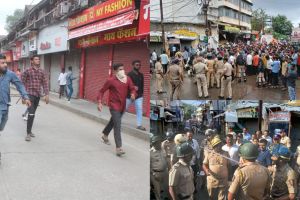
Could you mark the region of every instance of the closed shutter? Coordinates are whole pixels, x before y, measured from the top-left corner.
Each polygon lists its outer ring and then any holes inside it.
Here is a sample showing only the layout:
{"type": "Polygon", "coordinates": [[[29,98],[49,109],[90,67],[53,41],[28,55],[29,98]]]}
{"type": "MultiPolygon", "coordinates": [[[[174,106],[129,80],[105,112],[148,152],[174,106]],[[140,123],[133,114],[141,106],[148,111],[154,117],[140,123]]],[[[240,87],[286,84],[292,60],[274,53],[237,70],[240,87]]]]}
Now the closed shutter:
{"type": "MultiPolygon", "coordinates": [[[[149,69],[150,71],[149,58],[149,49],[147,48],[147,44],[141,41],[137,42],[136,41],[134,42],[129,42],[115,45],[114,50],[113,62],[116,63],[120,63],[124,64],[125,68],[125,70],[127,73],[132,70],[132,61],[135,60],[141,60],[142,68],[141,66],[141,71],[144,75],[144,94],[143,111],[146,116],[149,116],[150,108],[150,76],[149,69]]],[[[134,104],[129,108],[129,112],[133,113],[135,112],[134,108],[134,104]]]]}
{"type": "Polygon", "coordinates": [[[51,54],[51,60],[50,75],[51,73],[50,80],[50,91],[59,93],[59,88],[58,79],[59,75],[61,72],[61,58],[62,54],[56,53],[58,54],[51,54]]]}
{"type": "MultiPolygon", "coordinates": [[[[86,51],[86,62],[85,75],[84,98],[88,100],[96,102],[95,101],[97,100],[98,92],[104,84],[105,82],[109,77],[109,46],[101,46],[103,47],[92,48],[88,48],[86,51]]],[[[104,99],[105,101],[107,98],[108,92],[107,94],[106,92],[104,99]]]]}

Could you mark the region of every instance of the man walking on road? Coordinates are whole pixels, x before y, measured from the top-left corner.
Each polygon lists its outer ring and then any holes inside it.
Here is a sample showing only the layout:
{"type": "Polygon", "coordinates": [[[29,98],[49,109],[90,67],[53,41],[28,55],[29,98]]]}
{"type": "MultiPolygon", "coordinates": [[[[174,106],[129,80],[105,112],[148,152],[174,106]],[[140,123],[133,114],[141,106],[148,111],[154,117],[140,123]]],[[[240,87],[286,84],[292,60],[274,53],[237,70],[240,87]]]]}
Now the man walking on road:
{"type": "Polygon", "coordinates": [[[177,59],[175,59],[169,67],[167,72],[167,76],[170,84],[171,85],[170,92],[170,100],[173,101],[174,95],[179,101],[181,87],[183,83],[183,77],[184,77],[183,73],[182,68],[180,68],[179,64],[179,60],[177,59]]]}
{"type": "Polygon", "coordinates": [[[98,99],[98,109],[101,113],[102,109],[102,101],[104,94],[108,89],[110,93],[108,105],[110,109],[111,116],[110,120],[106,126],[103,131],[103,135],[101,138],[105,144],[110,145],[109,141],[108,136],[112,129],[114,129],[114,135],[116,147],[116,156],[120,156],[126,153],[122,150],[121,127],[121,119],[124,112],[126,108],[126,98],[128,93],[130,92],[130,96],[132,100],[135,100],[136,92],[135,87],[130,77],[126,76],[123,64],[113,64],[113,68],[115,75],[107,80],[102,88],[99,92],[98,99]]]}
{"type": "Polygon", "coordinates": [[[73,76],[72,67],[73,66],[69,66],[68,68],[68,72],[66,77],[67,83],[67,87],[69,91],[68,93],[67,91],[68,102],[70,102],[71,96],[72,98],[73,90],[73,80],[77,79],[73,76]]]}
{"type": "Polygon", "coordinates": [[[130,98],[130,94],[127,95],[126,104],[126,111],[133,102],[135,105],[136,114],[137,120],[137,129],[144,131],[147,129],[142,126],[143,112],[143,103],[144,83],[144,76],[140,71],[141,66],[141,62],[140,60],[136,60],[132,62],[133,69],[132,71],[128,73],[128,77],[130,77],[135,86],[136,92],[137,90],[137,95],[134,101],[130,98]]]}
{"type": "Polygon", "coordinates": [[[31,141],[31,137],[35,137],[35,136],[32,132],[32,128],[35,116],[35,113],[39,103],[42,93],[41,89],[43,89],[43,93],[45,94],[45,101],[47,105],[49,102],[49,91],[48,82],[45,73],[41,68],[40,70],[40,60],[39,56],[36,55],[31,58],[31,67],[27,69],[26,69],[22,75],[22,80],[29,95],[29,98],[31,102],[31,106],[28,109],[29,115],[28,113],[27,128],[27,135],[25,139],[27,141],[31,141]]]}
{"type": "Polygon", "coordinates": [[[232,65],[228,63],[228,58],[226,57],[222,60],[224,60],[224,67],[223,76],[221,80],[221,92],[219,97],[220,99],[224,99],[225,92],[227,89],[228,93],[228,97],[227,100],[231,100],[232,98],[232,77],[233,69],[232,65]]]}
{"type": "Polygon", "coordinates": [[[207,83],[206,73],[208,70],[207,65],[203,63],[203,58],[200,58],[200,57],[196,59],[197,63],[194,65],[194,69],[196,76],[197,85],[198,91],[198,97],[201,98],[203,97],[202,94],[202,90],[203,88],[204,97],[204,98],[208,98],[209,97],[207,83]]]}
{"type": "Polygon", "coordinates": [[[66,93],[66,97],[68,96],[67,93],[66,87],[67,81],[67,74],[65,72],[65,68],[62,68],[61,72],[59,76],[58,81],[60,87],[59,92],[59,97],[60,99],[62,95],[63,97],[65,92],[66,93]]]}

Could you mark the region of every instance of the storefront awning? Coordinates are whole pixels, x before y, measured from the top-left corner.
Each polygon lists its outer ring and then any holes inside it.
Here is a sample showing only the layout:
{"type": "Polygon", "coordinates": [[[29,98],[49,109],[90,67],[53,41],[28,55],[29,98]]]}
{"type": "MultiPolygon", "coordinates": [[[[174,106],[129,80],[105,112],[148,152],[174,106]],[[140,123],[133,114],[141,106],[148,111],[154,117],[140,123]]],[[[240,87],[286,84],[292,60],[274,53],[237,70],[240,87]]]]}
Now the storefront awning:
{"type": "Polygon", "coordinates": [[[100,21],[83,27],[72,30],[69,33],[69,40],[72,39],[88,35],[116,28],[132,24],[134,20],[136,15],[135,11],[131,11],[124,14],[105,20],[100,21]]]}

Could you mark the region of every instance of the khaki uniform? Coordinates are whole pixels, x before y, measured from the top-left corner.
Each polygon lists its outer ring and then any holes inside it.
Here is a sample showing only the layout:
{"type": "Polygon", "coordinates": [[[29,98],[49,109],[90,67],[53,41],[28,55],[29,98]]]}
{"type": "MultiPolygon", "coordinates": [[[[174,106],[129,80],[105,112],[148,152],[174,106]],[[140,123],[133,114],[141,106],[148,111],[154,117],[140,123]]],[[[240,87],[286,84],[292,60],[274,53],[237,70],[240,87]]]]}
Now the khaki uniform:
{"type": "Polygon", "coordinates": [[[163,67],[161,63],[160,62],[156,62],[155,65],[156,81],[156,89],[158,92],[162,92],[163,90],[163,85],[162,87],[163,82],[163,78],[165,77],[162,76],[163,72],[163,67]]]}
{"type": "Polygon", "coordinates": [[[287,136],[283,137],[282,136],[280,143],[284,145],[288,148],[292,147],[291,146],[291,141],[289,137],[287,136]]]}
{"type": "Polygon", "coordinates": [[[181,86],[182,84],[182,80],[181,80],[183,76],[182,74],[182,70],[179,65],[177,65],[173,64],[175,65],[170,65],[168,70],[167,72],[171,87],[170,90],[170,100],[173,101],[173,96],[175,95],[177,99],[179,99],[181,86]]]}
{"type": "Polygon", "coordinates": [[[151,183],[153,184],[155,196],[157,200],[160,200],[162,196],[161,193],[162,189],[166,195],[168,190],[167,187],[167,181],[168,175],[167,168],[167,164],[165,155],[162,150],[157,150],[152,147],[150,150],[150,175],[151,183]]]}
{"type": "Polygon", "coordinates": [[[297,194],[297,176],[294,170],[287,164],[279,168],[275,165],[272,166],[271,173],[272,178],[271,191],[271,195],[274,199],[278,199],[283,197],[287,197],[290,194],[297,194]]]}
{"type": "Polygon", "coordinates": [[[225,92],[227,89],[228,93],[228,97],[231,98],[232,98],[232,73],[233,69],[232,65],[227,62],[226,64],[225,62],[224,69],[224,75],[221,79],[221,92],[220,96],[223,97],[224,97],[225,92]]]}
{"type": "Polygon", "coordinates": [[[181,197],[177,199],[193,200],[193,194],[195,189],[194,186],[194,182],[193,177],[194,177],[192,168],[181,159],[172,167],[172,168],[169,173],[169,186],[174,188],[175,193],[177,197],[181,197]]]}
{"type": "Polygon", "coordinates": [[[203,63],[200,62],[196,64],[195,63],[194,67],[196,75],[197,84],[198,92],[198,96],[201,97],[202,97],[202,87],[203,89],[204,97],[207,97],[208,95],[207,81],[206,78],[205,74],[208,69],[206,65],[203,63]]]}
{"type": "MultiPolygon", "coordinates": [[[[228,172],[229,168],[228,168],[230,164],[228,160],[224,158],[219,155],[212,153],[214,152],[209,152],[205,157],[203,163],[205,165],[207,165],[210,171],[210,175],[208,176],[207,177],[207,189],[211,200],[222,200],[226,199],[226,191],[228,184],[228,172]]],[[[228,153],[223,151],[219,154],[229,157],[228,153]]]]}
{"type": "Polygon", "coordinates": [[[164,140],[166,141],[162,142],[162,150],[163,150],[165,154],[167,159],[168,169],[170,170],[172,166],[171,159],[175,151],[176,146],[174,142],[170,142],[169,140],[164,140]]]}
{"type": "Polygon", "coordinates": [[[215,72],[214,68],[215,64],[215,61],[213,60],[207,60],[206,65],[207,63],[208,72],[207,70],[207,75],[208,87],[212,87],[214,86],[215,72]]]}
{"type": "Polygon", "coordinates": [[[224,64],[222,60],[218,61],[216,63],[216,75],[217,87],[220,88],[221,84],[221,78],[222,74],[224,71],[224,64]]]}
{"type": "Polygon", "coordinates": [[[239,200],[263,200],[263,198],[269,190],[270,186],[271,179],[269,174],[268,169],[262,166],[257,163],[247,163],[240,167],[235,171],[232,183],[228,191],[233,194],[234,194],[236,198],[234,199],[239,200]]]}

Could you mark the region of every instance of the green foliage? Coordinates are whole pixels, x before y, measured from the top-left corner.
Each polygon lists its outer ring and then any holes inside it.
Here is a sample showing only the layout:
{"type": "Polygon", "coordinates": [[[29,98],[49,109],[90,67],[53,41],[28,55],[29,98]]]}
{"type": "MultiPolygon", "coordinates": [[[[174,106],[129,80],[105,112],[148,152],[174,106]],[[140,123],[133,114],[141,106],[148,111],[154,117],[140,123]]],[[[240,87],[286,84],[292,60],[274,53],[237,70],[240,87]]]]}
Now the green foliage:
{"type": "Polygon", "coordinates": [[[6,24],[5,29],[9,32],[13,30],[13,28],[19,20],[23,17],[24,13],[24,10],[22,9],[16,9],[12,15],[8,15],[6,18],[6,24]]]}
{"type": "Polygon", "coordinates": [[[282,15],[277,15],[277,16],[272,18],[272,27],[274,31],[275,32],[282,35],[291,35],[293,27],[292,22],[288,20],[286,16],[282,15]]]}
{"type": "Polygon", "coordinates": [[[266,25],[266,18],[267,20],[270,16],[267,15],[265,11],[266,10],[261,9],[257,9],[253,11],[252,15],[251,24],[252,30],[259,31],[261,31],[266,25]]]}

